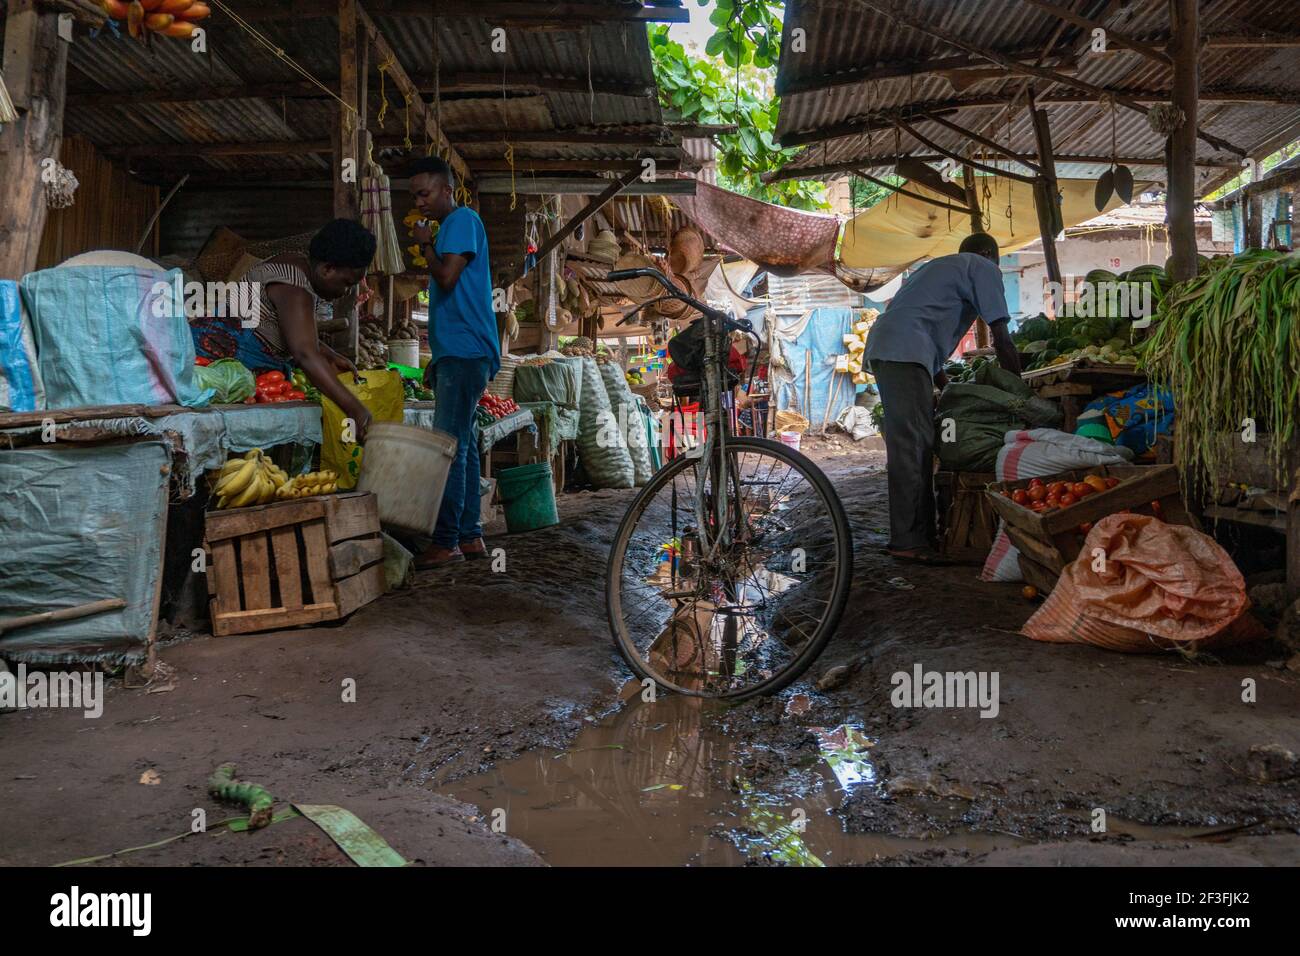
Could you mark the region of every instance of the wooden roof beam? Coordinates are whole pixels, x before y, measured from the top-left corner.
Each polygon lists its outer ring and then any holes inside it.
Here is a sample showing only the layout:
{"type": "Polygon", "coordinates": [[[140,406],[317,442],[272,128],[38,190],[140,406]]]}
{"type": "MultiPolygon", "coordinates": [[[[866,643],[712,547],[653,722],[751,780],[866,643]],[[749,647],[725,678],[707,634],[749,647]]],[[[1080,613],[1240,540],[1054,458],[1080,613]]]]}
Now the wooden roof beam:
{"type": "Polygon", "coordinates": [[[1085,30],[1102,29],[1105,33],[1107,43],[1134,51],[1165,66],[1172,67],[1172,59],[1163,51],[1106,26],[1103,22],[1086,17],[1046,0],[1021,0],[1025,3],[1085,30]]]}
{"type": "Polygon", "coordinates": [[[411,106],[417,113],[421,127],[427,133],[436,153],[445,153],[454,172],[461,181],[472,180],[472,175],[464,159],[454,147],[444,131],[439,128],[432,112],[424,102],[417,87],[406,72],[388,41],[378,29],[373,20],[364,8],[357,6],[357,16],[359,25],[368,35],[375,54],[371,61],[377,64],[390,63],[388,73],[399,94],[411,96],[411,106]]]}
{"type": "MultiPolygon", "coordinates": [[[[374,15],[393,17],[428,17],[504,19],[521,23],[564,27],[576,29],[594,22],[655,23],[689,23],[689,11],[677,5],[647,6],[618,5],[596,2],[554,2],[550,0],[369,0],[367,6],[374,15]]],[[[335,15],[329,6],[316,0],[284,0],[272,6],[237,11],[242,19],[252,22],[321,18],[335,15]]]]}
{"type": "MultiPolygon", "coordinates": [[[[777,95],[784,96],[862,84],[884,79],[904,78],[934,73],[944,73],[969,69],[984,69],[988,63],[986,58],[966,53],[961,55],[892,62],[863,68],[805,77],[783,82],[779,78],[776,87],[777,95]]],[[[1006,51],[1005,55],[1012,60],[1027,60],[1038,55],[1040,50],[1035,48],[1006,51]]]]}
{"type": "MultiPolygon", "coordinates": [[[[881,0],[853,0],[857,5],[862,6],[892,21],[972,54],[981,55],[1012,73],[1025,73],[1090,93],[1099,99],[1112,98],[1120,105],[1144,115],[1148,112],[1143,105],[1126,97],[1118,97],[1111,91],[1079,79],[1049,69],[1017,63],[994,51],[986,50],[947,31],[936,28],[923,18],[896,9],[881,0]]],[[[1218,149],[1231,152],[1244,157],[1248,154],[1244,149],[1198,128],[1197,137],[1218,149]]]]}
{"type": "Polygon", "coordinates": [[[988,174],[1012,179],[1027,183],[1033,183],[1035,178],[1006,170],[999,169],[962,156],[958,152],[948,150],[926,137],[905,121],[899,121],[899,127],[928,148],[958,163],[969,166],[976,170],[982,171],[988,174]]]}

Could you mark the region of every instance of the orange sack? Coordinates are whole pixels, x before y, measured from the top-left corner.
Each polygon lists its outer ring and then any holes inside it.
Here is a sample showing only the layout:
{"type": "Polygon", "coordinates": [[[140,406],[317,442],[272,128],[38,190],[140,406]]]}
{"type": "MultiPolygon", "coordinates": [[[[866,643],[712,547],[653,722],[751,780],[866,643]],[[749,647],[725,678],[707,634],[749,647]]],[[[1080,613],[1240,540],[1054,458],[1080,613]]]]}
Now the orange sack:
{"type": "Polygon", "coordinates": [[[1063,570],[1058,583],[1039,610],[1026,623],[1021,632],[1035,640],[1060,643],[1083,643],[1129,653],[1155,652],[1179,646],[1202,648],[1223,646],[1261,638],[1266,632],[1246,611],[1249,605],[1244,580],[1228,554],[1209,536],[1187,526],[1169,524],[1152,517],[1130,514],[1113,514],[1102,519],[1090,530],[1078,558],[1063,570]],[[1101,548],[1104,564],[1094,552],[1101,548]]]}

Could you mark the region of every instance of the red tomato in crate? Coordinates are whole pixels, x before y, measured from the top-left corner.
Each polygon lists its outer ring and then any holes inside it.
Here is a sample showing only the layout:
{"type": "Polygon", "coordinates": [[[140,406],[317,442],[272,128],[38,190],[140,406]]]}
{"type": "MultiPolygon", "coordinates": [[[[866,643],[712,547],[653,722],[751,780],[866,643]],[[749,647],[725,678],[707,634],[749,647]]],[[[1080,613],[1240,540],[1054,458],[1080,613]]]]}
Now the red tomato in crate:
{"type": "Polygon", "coordinates": [[[1030,500],[1036,502],[1042,502],[1047,496],[1047,491],[1041,483],[1035,485],[1031,483],[1027,491],[1027,495],[1030,500]]]}
{"type": "Polygon", "coordinates": [[[1106,477],[1105,482],[1107,489],[1113,488],[1119,484],[1120,484],[1120,479],[1113,477],[1106,477]]]}
{"type": "Polygon", "coordinates": [[[1068,507],[1074,504],[1078,500],[1075,495],[1069,492],[1066,492],[1061,495],[1059,500],[1061,507],[1068,507]]]}
{"type": "Polygon", "coordinates": [[[1012,501],[1018,505],[1025,506],[1030,500],[1027,492],[1023,489],[1016,489],[1010,496],[1012,501]]]}
{"type": "Polygon", "coordinates": [[[1029,481],[1028,488],[1042,487],[1043,483],[1041,479],[1037,478],[1034,478],[1029,481]]]}

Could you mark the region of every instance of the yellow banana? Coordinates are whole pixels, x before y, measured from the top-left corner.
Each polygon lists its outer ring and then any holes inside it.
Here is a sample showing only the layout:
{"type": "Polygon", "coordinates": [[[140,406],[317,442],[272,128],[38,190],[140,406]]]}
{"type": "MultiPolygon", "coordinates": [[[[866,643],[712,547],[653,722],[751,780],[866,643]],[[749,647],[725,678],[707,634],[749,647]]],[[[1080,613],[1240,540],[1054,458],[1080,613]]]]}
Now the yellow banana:
{"type": "Polygon", "coordinates": [[[220,470],[220,476],[225,477],[235,471],[244,464],[244,459],[240,458],[232,458],[223,464],[220,470]]]}
{"type": "Polygon", "coordinates": [[[245,460],[254,460],[259,458],[262,454],[261,449],[255,448],[246,452],[244,456],[245,460]]]}
{"type": "Polygon", "coordinates": [[[285,484],[287,480],[286,476],[280,471],[268,469],[268,476],[271,482],[277,489],[285,484]]]}
{"type": "Polygon", "coordinates": [[[262,477],[258,474],[251,483],[238,495],[230,499],[230,507],[236,508],[244,507],[256,503],[259,499],[262,488],[262,477]]]}
{"type": "Polygon", "coordinates": [[[247,489],[257,472],[257,462],[253,460],[244,460],[240,468],[219,481],[214,491],[218,494],[232,498],[247,489]]]}

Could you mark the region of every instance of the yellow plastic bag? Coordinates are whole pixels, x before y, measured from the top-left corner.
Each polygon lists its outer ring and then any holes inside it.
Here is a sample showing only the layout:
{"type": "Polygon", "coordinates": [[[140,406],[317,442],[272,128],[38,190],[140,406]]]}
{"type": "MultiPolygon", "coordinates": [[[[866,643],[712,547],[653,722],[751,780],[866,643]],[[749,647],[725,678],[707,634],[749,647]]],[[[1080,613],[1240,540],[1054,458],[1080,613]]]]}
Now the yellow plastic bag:
{"type": "MultiPolygon", "coordinates": [[[[362,445],[344,440],[346,414],[330,399],[322,394],[322,434],[321,467],[338,473],[338,490],[351,490],[357,485],[362,459],[362,445]]],[[[400,374],[392,370],[365,370],[358,373],[362,381],[355,381],[352,374],[346,372],[338,375],[340,382],[369,409],[376,421],[402,422],[403,418],[404,391],[400,374]]],[[[347,428],[346,435],[353,435],[354,431],[347,428]]]]}

